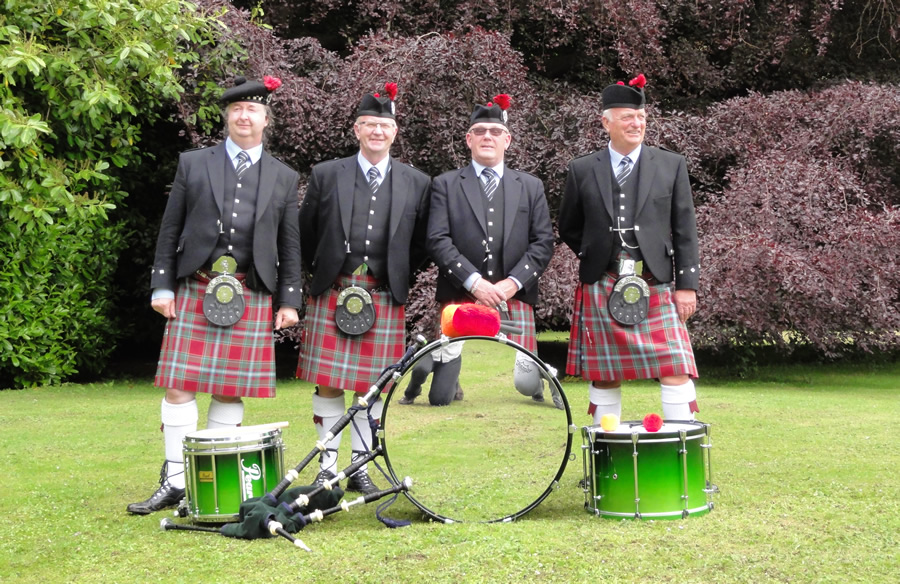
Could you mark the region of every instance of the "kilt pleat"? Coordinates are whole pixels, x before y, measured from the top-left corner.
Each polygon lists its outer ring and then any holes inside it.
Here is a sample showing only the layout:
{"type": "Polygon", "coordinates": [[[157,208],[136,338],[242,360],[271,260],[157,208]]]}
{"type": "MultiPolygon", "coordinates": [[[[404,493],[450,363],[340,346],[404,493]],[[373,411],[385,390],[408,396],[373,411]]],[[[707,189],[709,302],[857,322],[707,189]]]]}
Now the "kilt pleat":
{"type": "MultiPolygon", "coordinates": [[[[297,374],[298,378],[320,385],[361,393],[366,393],[384,369],[400,360],[405,350],[405,310],[403,305],[395,304],[389,290],[371,292],[376,315],[375,323],[371,329],[362,335],[350,336],[339,330],[334,320],[339,291],[333,288],[322,294],[308,299],[297,374]]],[[[342,276],[338,282],[340,287],[357,286],[372,290],[377,283],[374,279],[366,275],[352,276],[342,276]]]]}
{"type": "Polygon", "coordinates": [[[203,299],[207,283],[188,277],[180,283],[176,295],[176,318],[168,321],[163,339],[155,382],[156,386],[194,392],[201,392],[233,397],[275,397],[275,371],[272,301],[270,294],[252,291],[245,286],[243,291],[246,307],[243,318],[231,327],[221,327],[210,323],[203,314],[203,299]]]}
{"type": "Polygon", "coordinates": [[[646,379],[688,374],[695,379],[698,375],[687,327],[679,320],[673,298],[672,284],[650,285],[649,313],[645,320],[633,326],[622,326],[608,316],[607,299],[615,284],[615,278],[605,275],[598,283],[582,284],[576,288],[574,310],[570,335],[566,372],[570,375],[580,376],[587,380],[608,381],[631,379],[646,379]]]}

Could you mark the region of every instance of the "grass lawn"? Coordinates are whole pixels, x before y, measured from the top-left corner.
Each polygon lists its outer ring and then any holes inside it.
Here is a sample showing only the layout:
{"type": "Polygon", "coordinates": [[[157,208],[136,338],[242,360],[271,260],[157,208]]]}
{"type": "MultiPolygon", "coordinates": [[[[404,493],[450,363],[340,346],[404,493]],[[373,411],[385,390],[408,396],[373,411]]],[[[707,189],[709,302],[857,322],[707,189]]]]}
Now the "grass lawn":
{"type": "MultiPolygon", "coordinates": [[[[900,416],[900,364],[887,365],[777,366],[759,368],[754,379],[737,381],[706,376],[697,381],[702,421],[711,424],[712,481],[719,487],[711,513],[682,520],[634,521],[597,518],[586,512],[578,480],[584,477],[580,430],[573,435],[572,454],[557,488],[532,511],[512,523],[431,523],[404,498],[385,514],[414,521],[410,527],[389,530],[376,519],[373,506],[355,506],[297,534],[314,550],[305,554],[281,539],[243,541],[212,534],[159,530],[160,514],[137,518],[124,512],[127,503],[147,497],[156,480],[163,453],[159,422],[161,391],[145,378],[0,392],[0,494],[0,582],[427,582],[896,582],[900,525],[900,442],[895,424],[900,416]]],[[[509,360],[499,359],[484,370],[474,367],[474,357],[462,376],[467,399],[444,408],[387,404],[386,441],[398,474],[409,474],[421,489],[413,495],[438,508],[476,520],[520,509],[548,486],[561,463],[567,431],[564,412],[510,392],[490,403],[488,389],[505,386],[509,360]]],[[[289,421],[283,432],[285,467],[293,467],[314,446],[310,384],[280,379],[277,400],[247,400],[245,425],[289,421]]],[[[624,388],[624,420],[660,411],[658,385],[635,381],[624,388]]],[[[586,382],[563,380],[575,427],[588,424],[586,382]]],[[[209,398],[199,395],[202,429],[209,398]]],[[[298,482],[308,482],[316,473],[312,463],[298,482]]],[[[349,437],[345,437],[342,460],[349,454],[349,437]]],[[[388,486],[384,478],[372,473],[380,487],[388,486]]]]}

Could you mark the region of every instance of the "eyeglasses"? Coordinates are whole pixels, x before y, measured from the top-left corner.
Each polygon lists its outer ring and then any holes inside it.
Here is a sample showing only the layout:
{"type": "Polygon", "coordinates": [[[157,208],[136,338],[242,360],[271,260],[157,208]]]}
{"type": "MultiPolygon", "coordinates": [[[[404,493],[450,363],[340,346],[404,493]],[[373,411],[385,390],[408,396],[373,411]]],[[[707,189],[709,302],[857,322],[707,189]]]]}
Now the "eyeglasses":
{"type": "Polygon", "coordinates": [[[386,131],[390,130],[396,127],[394,123],[378,122],[361,121],[356,124],[359,128],[374,131],[377,129],[382,129],[380,130],[386,131]]]}
{"type": "Polygon", "coordinates": [[[479,137],[483,136],[487,133],[489,133],[494,137],[499,137],[508,131],[503,128],[491,127],[493,128],[476,127],[470,129],[469,132],[474,135],[479,137]]]}

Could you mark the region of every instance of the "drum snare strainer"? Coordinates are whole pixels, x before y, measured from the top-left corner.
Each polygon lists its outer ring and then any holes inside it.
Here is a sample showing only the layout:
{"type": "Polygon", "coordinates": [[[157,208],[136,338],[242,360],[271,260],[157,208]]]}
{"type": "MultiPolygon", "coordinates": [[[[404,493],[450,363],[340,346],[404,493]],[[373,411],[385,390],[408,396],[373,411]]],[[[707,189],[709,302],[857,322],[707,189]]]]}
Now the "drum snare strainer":
{"type": "Polygon", "coordinates": [[[719,491],[711,480],[709,424],[693,421],[671,421],[665,423],[659,432],[648,432],[640,422],[623,422],[616,431],[608,432],[597,426],[587,426],[582,428],[585,481],[585,509],[599,516],[610,518],[657,519],[677,519],[709,512],[713,507],[712,494],[719,491]]]}

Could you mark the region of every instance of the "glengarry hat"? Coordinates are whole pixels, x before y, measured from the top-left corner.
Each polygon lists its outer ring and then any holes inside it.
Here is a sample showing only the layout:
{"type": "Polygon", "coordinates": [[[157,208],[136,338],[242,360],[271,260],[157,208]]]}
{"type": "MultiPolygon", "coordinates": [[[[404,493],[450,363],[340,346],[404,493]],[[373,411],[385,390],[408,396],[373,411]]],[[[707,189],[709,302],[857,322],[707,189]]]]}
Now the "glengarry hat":
{"type": "Polygon", "coordinates": [[[470,127],[477,123],[498,123],[507,126],[508,120],[508,114],[506,110],[510,107],[511,100],[508,94],[500,94],[493,97],[493,102],[489,102],[485,105],[476,105],[470,119],[470,127]]]}
{"type": "Polygon", "coordinates": [[[602,93],[602,109],[619,108],[644,109],[645,103],[645,97],[643,89],[646,83],[646,79],[643,74],[639,74],[638,76],[631,80],[627,86],[621,81],[616,84],[610,85],[605,88],[602,93]]]}
{"type": "Polygon", "coordinates": [[[233,82],[233,86],[227,89],[221,96],[220,101],[225,105],[241,101],[254,102],[266,105],[269,103],[270,94],[283,84],[279,78],[271,77],[267,75],[263,77],[263,81],[248,80],[244,77],[236,77],[233,82]]]}
{"type": "Polygon", "coordinates": [[[357,117],[364,116],[371,116],[383,118],[395,119],[395,107],[394,100],[397,94],[397,83],[386,83],[384,87],[385,95],[381,96],[378,92],[364,95],[359,105],[357,113],[357,117]]]}

